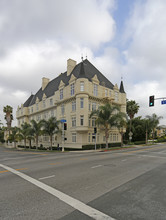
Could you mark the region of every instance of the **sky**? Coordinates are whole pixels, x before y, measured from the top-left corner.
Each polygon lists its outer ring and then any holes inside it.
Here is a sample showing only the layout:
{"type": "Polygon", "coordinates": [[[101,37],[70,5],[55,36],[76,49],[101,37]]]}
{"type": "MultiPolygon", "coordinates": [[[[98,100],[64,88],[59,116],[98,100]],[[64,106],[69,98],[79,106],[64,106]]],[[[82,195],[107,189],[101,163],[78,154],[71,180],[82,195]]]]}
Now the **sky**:
{"type": "Polygon", "coordinates": [[[166,64],[165,60],[166,56],[166,0],[160,0],[69,0],[11,0],[0,0],[0,101],[0,119],[5,125],[3,107],[9,105],[13,107],[13,115],[14,117],[13,126],[17,125],[16,118],[16,113],[17,107],[24,103],[31,94],[35,94],[41,86],[43,76],[52,80],[61,73],[66,71],[67,65],[67,59],[71,58],[77,61],[77,63],[81,62],[81,57],[86,58],[95,66],[114,84],[120,85],[121,78],[123,78],[125,91],[129,100],[134,100],[139,104],[140,108],[137,115],[143,118],[147,115],[151,115],[155,113],[159,116],[164,116],[159,124],[166,125],[166,105],[161,105],[161,100],[155,100],[155,107],[149,107],[149,96],[154,94],[156,98],[166,97],[166,64]]]}

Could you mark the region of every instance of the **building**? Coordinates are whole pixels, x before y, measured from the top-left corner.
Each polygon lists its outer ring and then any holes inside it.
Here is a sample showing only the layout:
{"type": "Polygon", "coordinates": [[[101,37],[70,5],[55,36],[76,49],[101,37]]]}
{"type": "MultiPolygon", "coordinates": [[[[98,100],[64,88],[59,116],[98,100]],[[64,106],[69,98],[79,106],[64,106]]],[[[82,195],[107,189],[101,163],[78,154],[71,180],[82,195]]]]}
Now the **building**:
{"type": "MultiPolygon", "coordinates": [[[[126,94],[121,80],[120,89],[117,85],[114,85],[94,66],[86,59],[78,64],[73,59],[67,59],[67,71],[61,74],[51,81],[47,78],[42,78],[42,85],[35,95],[31,95],[25,103],[18,107],[17,112],[18,127],[25,122],[29,123],[33,119],[39,122],[42,118],[47,120],[50,116],[54,116],[59,120],[66,120],[67,125],[67,129],[64,136],[68,139],[65,142],[65,147],[76,148],[80,148],[84,145],[92,144],[94,141],[93,135],[95,124],[95,117],[89,118],[91,111],[97,109],[101,105],[105,104],[106,100],[111,102],[113,105],[115,104],[119,105],[122,112],[126,112],[126,94]]],[[[109,142],[120,142],[120,134],[116,128],[110,131],[110,135],[109,142]]],[[[104,132],[98,130],[97,135],[97,143],[105,143],[104,132]]],[[[49,146],[49,139],[46,135],[40,138],[40,142],[45,146],[49,146]]],[[[54,137],[53,143],[56,147],[57,143],[62,144],[62,138],[60,134],[54,137]]]]}

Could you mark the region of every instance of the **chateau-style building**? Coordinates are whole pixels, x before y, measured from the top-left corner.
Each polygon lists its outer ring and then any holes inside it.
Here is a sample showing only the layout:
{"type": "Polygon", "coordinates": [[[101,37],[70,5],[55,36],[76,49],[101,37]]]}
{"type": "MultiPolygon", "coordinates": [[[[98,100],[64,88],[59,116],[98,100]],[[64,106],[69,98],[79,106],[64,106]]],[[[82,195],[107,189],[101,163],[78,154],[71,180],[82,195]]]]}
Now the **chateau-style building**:
{"type": "MultiPolygon", "coordinates": [[[[39,121],[42,119],[48,119],[54,115],[59,120],[66,120],[67,126],[65,133],[66,140],[64,146],[71,148],[82,148],[82,145],[94,144],[94,140],[93,136],[95,124],[95,117],[89,118],[92,110],[98,109],[99,106],[105,104],[109,100],[114,105],[119,105],[122,112],[126,112],[126,94],[121,80],[120,88],[118,88],[117,84],[113,85],[101,72],[86,59],[78,64],[73,59],[67,59],[67,71],[61,74],[51,81],[47,78],[42,78],[42,86],[35,95],[31,95],[24,104],[18,107],[17,112],[18,127],[25,122],[30,123],[32,119],[39,121]]],[[[117,129],[115,128],[110,131],[109,142],[120,142],[120,135],[117,129]]],[[[97,133],[96,138],[97,144],[101,143],[105,143],[104,131],[97,129],[97,133]]],[[[48,146],[50,145],[48,136],[41,136],[39,141],[44,146],[48,146]]],[[[54,136],[53,145],[62,144],[62,136],[60,134],[54,136]]]]}

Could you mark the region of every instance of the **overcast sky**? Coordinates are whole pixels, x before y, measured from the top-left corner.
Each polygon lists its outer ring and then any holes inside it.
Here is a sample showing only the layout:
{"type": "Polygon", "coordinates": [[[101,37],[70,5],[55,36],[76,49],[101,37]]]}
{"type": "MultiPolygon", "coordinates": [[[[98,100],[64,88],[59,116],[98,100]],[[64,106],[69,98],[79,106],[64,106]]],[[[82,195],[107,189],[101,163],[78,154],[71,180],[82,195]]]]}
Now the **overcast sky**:
{"type": "Polygon", "coordinates": [[[161,105],[161,100],[155,100],[155,107],[148,108],[149,96],[155,94],[155,98],[166,97],[166,1],[164,0],[58,0],[0,0],[0,101],[0,120],[4,122],[3,106],[9,105],[13,107],[14,122],[13,125],[16,125],[16,117],[15,113],[18,105],[25,102],[32,92],[34,95],[41,86],[42,77],[53,79],[61,73],[66,71],[67,64],[66,62],[69,57],[80,63],[82,55],[98,68],[112,83],[120,85],[121,77],[123,77],[124,85],[128,100],[135,100],[141,106],[138,115],[144,116],[154,113],[165,118],[159,124],[166,124],[166,105],[161,105]]]}

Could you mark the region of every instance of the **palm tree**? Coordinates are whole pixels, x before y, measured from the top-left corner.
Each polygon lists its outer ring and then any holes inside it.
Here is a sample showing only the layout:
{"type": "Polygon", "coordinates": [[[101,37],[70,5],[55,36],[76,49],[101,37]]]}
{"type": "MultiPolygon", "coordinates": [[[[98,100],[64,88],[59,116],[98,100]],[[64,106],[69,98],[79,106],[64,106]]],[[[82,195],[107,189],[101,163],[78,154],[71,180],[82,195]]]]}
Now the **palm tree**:
{"type": "Polygon", "coordinates": [[[129,131],[131,132],[132,123],[132,119],[133,119],[135,114],[137,114],[140,106],[137,104],[139,103],[137,103],[133,100],[127,100],[127,107],[126,112],[127,110],[127,115],[129,116],[130,120],[130,127],[129,131]]]}
{"type": "Polygon", "coordinates": [[[153,141],[154,143],[155,130],[157,127],[159,123],[159,120],[163,118],[162,116],[158,116],[154,113],[151,115],[153,116],[147,115],[146,118],[149,119],[149,125],[152,131],[153,141]]]}
{"type": "Polygon", "coordinates": [[[5,113],[5,119],[7,122],[8,131],[11,127],[11,125],[13,118],[13,114],[12,116],[13,108],[10,106],[8,105],[3,108],[3,112],[5,113]]]}
{"type": "Polygon", "coordinates": [[[50,117],[48,121],[44,120],[41,121],[43,122],[41,122],[43,126],[43,133],[48,134],[50,138],[51,149],[52,151],[52,142],[53,136],[54,134],[59,132],[60,130],[58,124],[59,126],[60,121],[57,120],[56,117],[50,117]]]}
{"type": "Polygon", "coordinates": [[[90,118],[94,115],[96,115],[97,119],[96,120],[96,124],[97,124],[103,128],[105,132],[106,147],[108,150],[108,144],[109,132],[111,128],[112,127],[117,125],[118,115],[119,111],[119,107],[117,106],[113,106],[109,103],[107,102],[104,106],[100,106],[98,110],[95,110],[91,112],[90,118]]]}
{"type": "Polygon", "coordinates": [[[127,124],[126,114],[121,112],[120,111],[117,117],[118,118],[117,123],[116,125],[118,129],[120,134],[121,134],[121,148],[123,145],[123,136],[126,130],[127,124]]]}
{"type": "Polygon", "coordinates": [[[19,128],[15,126],[16,127],[12,127],[11,130],[11,132],[8,139],[10,139],[8,140],[14,142],[14,146],[16,149],[16,142],[18,141],[19,137],[19,128]]]}
{"type": "Polygon", "coordinates": [[[26,140],[27,140],[30,133],[31,127],[31,125],[25,122],[25,124],[24,122],[21,126],[21,130],[20,128],[19,133],[20,138],[24,140],[24,146],[26,149],[26,140]]]}
{"type": "Polygon", "coordinates": [[[39,137],[42,133],[41,127],[42,129],[42,123],[44,122],[41,121],[37,122],[34,120],[32,120],[31,123],[32,128],[32,132],[35,138],[36,144],[36,150],[38,147],[38,143],[39,137]]]}

